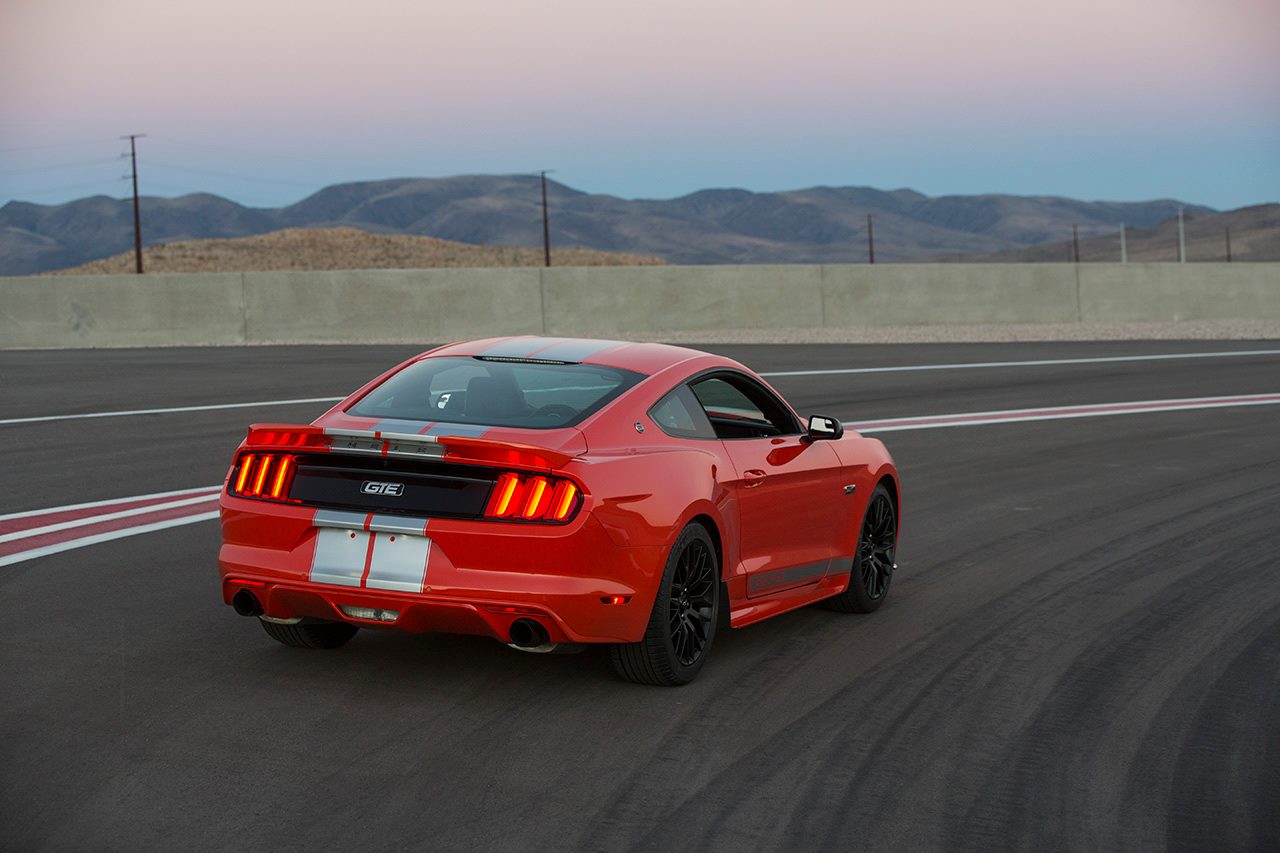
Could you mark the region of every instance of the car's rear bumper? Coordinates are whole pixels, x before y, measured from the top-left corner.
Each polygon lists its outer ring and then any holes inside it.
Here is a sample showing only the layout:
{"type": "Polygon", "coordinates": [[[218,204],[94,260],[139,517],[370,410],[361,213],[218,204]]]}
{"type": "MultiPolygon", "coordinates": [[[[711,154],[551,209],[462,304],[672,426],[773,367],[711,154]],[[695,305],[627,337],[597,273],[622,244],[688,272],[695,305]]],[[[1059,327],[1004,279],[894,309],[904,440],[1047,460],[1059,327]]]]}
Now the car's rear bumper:
{"type": "Polygon", "coordinates": [[[513,621],[524,618],[540,622],[554,642],[634,642],[643,636],[666,556],[658,547],[620,547],[587,511],[565,526],[437,519],[421,520],[317,511],[313,508],[236,498],[223,494],[222,501],[223,544],[219,555],[223,600],[229,604],[240,589],[249,589],[261,602],[266,616],[277,618],[312,617],[414,632],[442,632],[487,635],[507,643],[513,621]],[[362,620],[343,613],[343,606],[398,611],[394,622],[362,620]],[[627,600],[622,604],[605,603],[617,595],[627,600]]]}

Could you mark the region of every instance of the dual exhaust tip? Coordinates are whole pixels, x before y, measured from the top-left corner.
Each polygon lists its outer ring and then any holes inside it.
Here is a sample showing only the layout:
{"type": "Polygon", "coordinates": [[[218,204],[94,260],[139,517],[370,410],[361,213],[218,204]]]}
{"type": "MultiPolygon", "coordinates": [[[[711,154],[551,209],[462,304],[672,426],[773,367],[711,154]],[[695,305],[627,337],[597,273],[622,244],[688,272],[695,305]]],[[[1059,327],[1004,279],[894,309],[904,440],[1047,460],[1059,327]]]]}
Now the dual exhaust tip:
{"type": "MultiPolygon", "coordinates": [[[[540,623],[532,619],[522,618],[514,621],[509,630],[510,644],[514,647],[525,651],[546,652],[553,651],[558,644],[551,643],[547,629],[540,623]]],[[[261,602],[253,592],[247,589],[240,589],[232,599],[233,610],[239,615],[246,617],[257,617],[263,615],[264,609],[261,602]]]]}

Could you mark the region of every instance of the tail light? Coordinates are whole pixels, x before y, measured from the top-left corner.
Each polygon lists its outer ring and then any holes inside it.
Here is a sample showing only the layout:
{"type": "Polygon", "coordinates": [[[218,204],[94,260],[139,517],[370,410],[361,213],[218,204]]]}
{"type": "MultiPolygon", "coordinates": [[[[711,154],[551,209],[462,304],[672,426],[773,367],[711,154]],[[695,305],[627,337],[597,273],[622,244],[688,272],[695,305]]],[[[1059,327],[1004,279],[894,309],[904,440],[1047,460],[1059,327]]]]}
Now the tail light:
{"type": "Polygon", "coordinates": [[[508,472],[499,476],[485,510],[485,518],[547,522],[565,522],[573,517],[581,502],[581,492],[575,484],[567,480],[537,475],[524,475],[508,472]]]}
{"type": "Polygon", "coordinates": [[[238,496],[278,501],[287,501],[292,480],[296,467],[296,458],[293,454],[271,453],[247,453],[240,456],[232,473],[229,492],[238,496]]]}

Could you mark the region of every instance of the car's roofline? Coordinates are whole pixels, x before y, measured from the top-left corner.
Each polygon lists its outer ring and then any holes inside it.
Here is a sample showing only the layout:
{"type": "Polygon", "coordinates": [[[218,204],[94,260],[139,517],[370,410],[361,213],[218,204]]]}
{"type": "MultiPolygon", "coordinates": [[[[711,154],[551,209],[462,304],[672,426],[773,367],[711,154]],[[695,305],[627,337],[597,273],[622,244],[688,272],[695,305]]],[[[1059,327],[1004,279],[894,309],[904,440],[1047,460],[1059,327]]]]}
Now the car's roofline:
{"type": "Polygon", "coordinates": [[[529,359],[591,364],[619,368],[650,376],[687,361],[706,357],[711,354],[689,348],[659,343],[525,335],[483,339],[449,344],[420,354],[417,359],[448,356],[529,359]]]}

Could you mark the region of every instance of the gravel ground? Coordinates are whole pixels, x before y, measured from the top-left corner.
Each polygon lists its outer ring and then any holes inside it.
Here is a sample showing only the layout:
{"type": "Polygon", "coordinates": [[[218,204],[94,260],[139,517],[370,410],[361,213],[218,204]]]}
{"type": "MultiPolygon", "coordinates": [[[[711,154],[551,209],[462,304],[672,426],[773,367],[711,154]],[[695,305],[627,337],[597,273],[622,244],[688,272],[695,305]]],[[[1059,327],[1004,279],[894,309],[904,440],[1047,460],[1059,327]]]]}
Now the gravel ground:
{"type": "Polygon", "coordinates": [[[634,332],[624,336],[629,339],[654,340],[675,343],[945,343],[990,342],[1149,340],[1249,340],[1280,339],[1280,320],[1224,320],[1145,323],[996,324],[960,325],[889,326],[841,329],[823,328],[732,329],[634,332]]]}

